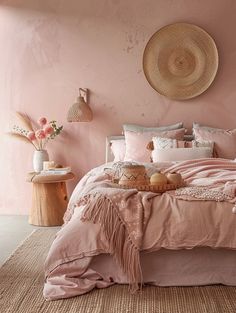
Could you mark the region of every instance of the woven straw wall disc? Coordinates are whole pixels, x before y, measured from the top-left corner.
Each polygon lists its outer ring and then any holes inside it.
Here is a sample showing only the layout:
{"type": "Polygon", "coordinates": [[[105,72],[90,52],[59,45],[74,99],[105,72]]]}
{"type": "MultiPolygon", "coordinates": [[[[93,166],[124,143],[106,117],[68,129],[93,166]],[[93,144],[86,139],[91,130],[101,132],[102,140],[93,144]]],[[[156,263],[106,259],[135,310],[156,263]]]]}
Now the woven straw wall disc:
{"type": "Polygon", "coordinates": [[[152,36],[146,46],[143,57],[143,67],[146,78],[152,87],[161,94],[171,99],[182,100],[196,97],[202,93],[210,86],[214,79],[218,68],[218,52],[214,41],[209,34],[198,26],[186,23],[175,23],[162,28],[152,36]]]}

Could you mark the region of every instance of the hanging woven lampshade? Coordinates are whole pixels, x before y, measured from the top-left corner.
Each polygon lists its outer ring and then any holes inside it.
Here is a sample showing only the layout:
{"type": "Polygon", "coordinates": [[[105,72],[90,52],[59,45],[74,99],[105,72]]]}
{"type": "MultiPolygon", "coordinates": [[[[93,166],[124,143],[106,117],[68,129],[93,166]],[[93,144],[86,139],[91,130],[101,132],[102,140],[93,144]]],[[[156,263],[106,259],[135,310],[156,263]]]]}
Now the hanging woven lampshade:
{"type": "Polygon", "coordinates": [[[92,121],[93,117],[93,113],[90,107],[87,102],[88,98],[88,91],[89,90],[80,88],[79,90],[80,94],[76,101],[70,108],[67,115],[67,121],[70,122],[88,122],[92,121]],[[85,96],[82,96],[82,92],[85,93],[85,96]]]}

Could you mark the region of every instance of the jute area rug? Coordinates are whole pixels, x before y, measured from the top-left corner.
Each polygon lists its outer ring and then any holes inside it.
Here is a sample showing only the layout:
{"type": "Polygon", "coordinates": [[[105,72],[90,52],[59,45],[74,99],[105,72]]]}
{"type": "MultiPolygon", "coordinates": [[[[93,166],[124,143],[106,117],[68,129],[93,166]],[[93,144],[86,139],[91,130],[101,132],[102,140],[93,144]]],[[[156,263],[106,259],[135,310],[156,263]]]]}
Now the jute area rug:
{"type": "Polygon", "coordinates": [[[45,259],[51,243],[55,235],[55,229],[41,229],[34,231],[6,262],[0,269],[0,313],[55,313],[65,312],[68,313],[108,313],[112,312],[127,313],[135,312],[144,313],[236,313],[236,288],[232,287],[218,286],[194,287],[170,287],[166,288],[154,287],[144,287],[142,293],[135,295],[131,295],[128,291],[127,286],[118,285],[110,287],[106,289],[94,290],[87,294],[64,300],[52,301],[45,301],[42,294],[44,276],[43,269],[43,263],[45,259]]]}

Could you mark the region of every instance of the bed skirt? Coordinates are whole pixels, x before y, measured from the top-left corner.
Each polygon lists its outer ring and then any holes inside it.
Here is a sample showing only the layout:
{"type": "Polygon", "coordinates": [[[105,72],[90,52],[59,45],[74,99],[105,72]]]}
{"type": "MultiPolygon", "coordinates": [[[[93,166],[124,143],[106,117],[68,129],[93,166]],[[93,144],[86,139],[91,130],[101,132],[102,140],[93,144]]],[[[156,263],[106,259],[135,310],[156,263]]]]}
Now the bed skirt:
{"type": "MultiPolygon", "coordinates": [[[[141,262],[143,277],[143,283],[159,286],[197,286],[217,284],[222,284],[232,286],[236,286],[236,250],[214,249],[203,247],[205,248],[199,248],[175,250],[170,250],[162,249],[158,251],[150,253],[141,252],[141,262]]],[[[69,267],[65,264],[55,269],[48,278],[44,288],[44,295],[46,299],[53,300],[71,297],[83,294],[95,288],[105,288],[116,283],[123,284],[127,284],[127,278],[111,256],[107,254],[101,254],[89,258],[89,262],[83,259],[78,259],[72,262],[69,267]],[[82,275],[75,270],[81,267],[80,262],[86,261],[89,265],[82,275]]]]}

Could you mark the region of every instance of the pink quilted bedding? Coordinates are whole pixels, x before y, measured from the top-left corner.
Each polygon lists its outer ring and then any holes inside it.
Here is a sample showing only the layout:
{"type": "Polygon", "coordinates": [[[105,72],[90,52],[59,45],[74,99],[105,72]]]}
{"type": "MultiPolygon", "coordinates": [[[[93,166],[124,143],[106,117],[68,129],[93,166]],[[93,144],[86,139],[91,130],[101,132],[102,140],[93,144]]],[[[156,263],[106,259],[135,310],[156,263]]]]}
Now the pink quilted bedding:
{"type": "MultiPolygon", "coordinates": [[[[65,225],[59,232],[49,252],[45,265],[46,281],[45,279],[44,296],[48,299],[57,299],[63,290],[63,298],[87,292],[86,279],[81,283],[81,279],[89,266],[88,259],[96,255],[107,253],[112,255],[127,277],[133,291],[138,290],[138,285],[142,280],[142,272],[139,257],[140,251],[153,252],[162,248],[175,250],[180,249],[191,249],[195,247],[206,247],[236,249],[236,214],[231,213],[235,205],[236,187],[236,162],[222,159],[205,159],[197,161],[186,161],[170,166],[166,171],[180,172],[187,182],[188,186],[176,192],[169,192],[161,195],[133,190],[124,190],[115,188],[109,180],[102,166],[91,171],[81,180],[72,195],[65,217],[65,225]]],[[[147,169],[149,175],[157,170],[156,165],[148,164],[147,169]]],[[[102,280],[97,286],[104,287],[102,280]]]]}

